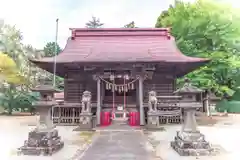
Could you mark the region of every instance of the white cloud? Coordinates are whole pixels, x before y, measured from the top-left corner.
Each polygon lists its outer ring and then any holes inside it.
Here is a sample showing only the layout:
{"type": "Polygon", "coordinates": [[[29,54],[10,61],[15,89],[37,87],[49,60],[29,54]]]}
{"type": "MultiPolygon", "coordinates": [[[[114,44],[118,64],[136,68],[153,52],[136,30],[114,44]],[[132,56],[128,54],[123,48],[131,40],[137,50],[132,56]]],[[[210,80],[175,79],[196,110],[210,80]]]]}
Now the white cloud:
{"type": "Polygon", "coordinates": [[[59,43],[63,48],[69,35],[69,28],[85,27],[85,23],[90,20],[93,15],[100,18],[100,20],[106,25],[103,27],[121,27],[131,21],[135,21],[136,25],[140,27],[154,27],[157,18],[161,11],[167,8],[174,0],[125,0],[61,0],[0,0],[0,18],[3,18],[6,23],[14,25],[22,31],[24,38],[24,43],[33,45],[33,47],[42,48],[47,42],[55,40],[55,22],[56,18],[59,18],[59,43]]]}

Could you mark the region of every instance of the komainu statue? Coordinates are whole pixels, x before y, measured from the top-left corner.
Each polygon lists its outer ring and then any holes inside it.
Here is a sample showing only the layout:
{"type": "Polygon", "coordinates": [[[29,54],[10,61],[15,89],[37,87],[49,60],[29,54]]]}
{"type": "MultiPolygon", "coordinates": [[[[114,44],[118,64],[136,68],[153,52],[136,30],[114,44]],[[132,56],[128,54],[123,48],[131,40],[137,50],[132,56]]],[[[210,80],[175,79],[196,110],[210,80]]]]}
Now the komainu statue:
{"type": "Polygon", "coordinates": [[[149,112],[157,111],[157,97],[155,96],[157,96],[155,91],[150,91],[149,94],[149,99],[148,103],[149,107],[149,112]]]}
{"type": "Polygon", "coordinates": [[[81,110],[82,114],[84,112],[91,112],[91,99],[92,95],[91,97],[91,92],[87,91],[84,91],[82,97],[82,102],[81,100],[82,104],[82,112],[81,110]]]}

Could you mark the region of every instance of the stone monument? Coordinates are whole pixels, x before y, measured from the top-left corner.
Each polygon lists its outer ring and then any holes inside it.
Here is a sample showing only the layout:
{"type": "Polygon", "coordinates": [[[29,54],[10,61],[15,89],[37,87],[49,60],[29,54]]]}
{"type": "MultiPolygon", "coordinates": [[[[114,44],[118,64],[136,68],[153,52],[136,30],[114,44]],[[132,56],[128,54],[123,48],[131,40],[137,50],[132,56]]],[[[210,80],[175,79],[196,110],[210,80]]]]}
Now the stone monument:
{"type": "Polygon", "coordinates": [[[87,91],[84,91],[83,93],[81,102],[82,102],[81,108],[80,119],[80,123],[78,128],[74,129],[76,131],[91,131],[93,127],[92,119],[92,115],[91,108],[92,108],[91,99],[92,97],[91,92],[87,91]]]}
{"type": "Polygon", "coordinates": [[[197,127],[196,119],[195,115],[196,113],[196,109],[203,107],[201,102],[197,102],[196,98],[197,94],[203,93],[201,92],[203,91],[197,88],[198,87],[193,86],[186,80],[185,84],[182,88],[178,89],[175,93],[179,94],[178,95],[182,96],[182,100],[180,103],[180,107],[183,108],[184,112],[184,122],[181,131],[177,131],[177,135],[175,136],[174,141],[171,142],[171,146],[175,151],[179,153],[180,156],[199,156],[208,155],[210,154],[212,150],[209,143],[205,140],[205,135],[201,134],[197,127]]]}
{"type": "Polygon", "coordinates": [[[51,155],[61,149],[64,145],[65,144],[61,141],[61,137],[58,134],[58,130],[53,125],[51,119],[51,110],[52,106],[56,105],[56,101],[53,98],[53,94],[58,91],[54,89],[53,86],[47,85],[41,85],[31,90],[38,92],[40,92],[40,100],[33,104],[36,108],[36,112],[39,114],[37,118],[37,123],[36,128],[32,131],[29,132],[28,136],[28,140],[25,141],[23,146],[19,148],[20,153],[24,154],[25,155],[41,155],[39,154],[47,155],[51,155]]]}
{"type": "Polygon", "coordinates": [[[155,129],[159,127],[160,126],[159,121],[159,116],[157,110],[157,96],[155,91],[151,91],[149,92],[148,103],[148,109],[147,116],[148,118],[147,123],[148,121],[147,126],[147,128],[151,129],[155,129]]]}
{"type": "Polygon", "coordinates": [[[207,113],[207,116],[212,116],[217,115],[216,106],[217,103],[220,102],[221,98],[216,96],[215,91],[216,90],[212,89],[209,91],[207,90],[206,92],[205,90],[204,106],[205,109],[207,113]]]}

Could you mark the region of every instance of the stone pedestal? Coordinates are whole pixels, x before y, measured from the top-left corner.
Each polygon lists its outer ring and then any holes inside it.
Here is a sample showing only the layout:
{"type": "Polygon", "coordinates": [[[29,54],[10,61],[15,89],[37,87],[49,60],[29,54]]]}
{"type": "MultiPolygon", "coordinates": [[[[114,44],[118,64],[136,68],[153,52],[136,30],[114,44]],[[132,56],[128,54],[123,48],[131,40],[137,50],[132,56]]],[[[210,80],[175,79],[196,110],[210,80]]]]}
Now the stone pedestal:
{"type": "Polygon", "coordinates": [[[199,156],[208,155],[210,154],[212,150],[208,142],[206,142],[204,135],[200,133],[201,132],[197,129],[197,125],[195,116],[195,112],[197,107],[193,107],[185,105],[184,110],[186,114],[186,115],[184,118],[184,123],[181,131],[180,132],[178,131],[176,137],[175,135],[174,141],[171,142],[171,147],[182,156],[199,156]]]}
{"type": "Polygon", "coordinates": [[[150,113],[150,110],[147,114],[147,128],[150,129],[156,129],[160,128],[159,117],[158,113],[155,111],[151,111],[150,113]]]}
{"type": "Polygon", "coordinates": [[[86,112],[82,112],[80,115],[80,121],[79,126],[75,129],[73,130],[76,131],[92,131],[93,129],[92,113],[86,112]]]}
{"type": "Polygon", "coordinates": [[[38,122],[37,126],[34,130],[29,132],[28,136],[28,140],[25,141],[23,146],[19,148],[20,152],[21,153],[25,155],[41,155],[39,154],[47,155],[51,155],[61,149],[64,145],[65,144],[61,141],[61,137],[58,134],[58,130],[53,126],[51,121],[50,118],[50,112],[53,105],[48,102],[44,102],[40,103],[38,102],[36,108],[37,106],[37,112],[39,113],[39,117],[37,121],[38,122]]]}
{"type": "Polygon", "coordinates": [[[19,148],[22,154],[23,153],[25,155],[51,155],[61,149],[64,145],[65,144],[61,141],[61,137],[58,135],[58,131],[56,129],[52,129],[40,130],[36,129],[36,130],[29,132],[28,138],[29,139],[25,141],[23,146],[19,148]]]}

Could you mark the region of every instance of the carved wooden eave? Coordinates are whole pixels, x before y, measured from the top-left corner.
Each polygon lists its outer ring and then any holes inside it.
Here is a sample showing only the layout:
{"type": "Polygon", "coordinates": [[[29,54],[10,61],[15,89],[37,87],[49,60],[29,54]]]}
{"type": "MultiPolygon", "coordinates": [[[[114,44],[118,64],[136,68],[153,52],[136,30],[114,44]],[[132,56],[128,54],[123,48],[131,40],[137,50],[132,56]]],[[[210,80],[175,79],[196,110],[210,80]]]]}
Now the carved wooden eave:
{"type": "Polygon", "coordinates": [[[198,88],[199,87],[194,86],[189,83],[185,83],[183,87],[179,89],[178,89],[173,93],[182,94],[190,94],[195,93],[195,94],[199,93],[203,93],[203,90],[198,88]]]}
{"type": "Polygon", "coordinates": [[[51,85],[39,85],[31,89],[32,91],[37,92],[51,92],[49,93],[62,92],[60,90],[56,88],[51,85]]]}
{"type": "Polygon", "coordinates": [[[211,92],[209,96],[209,100],[212,101],[216,102],[221,100],[221,97],[217,97],[214,93],[211,92]]]}
{"type": "Polygon", "coordinates": [[[96,70],[96,67],[92,66],[84,66],[84,71],[92,71],[96,70]]]}

